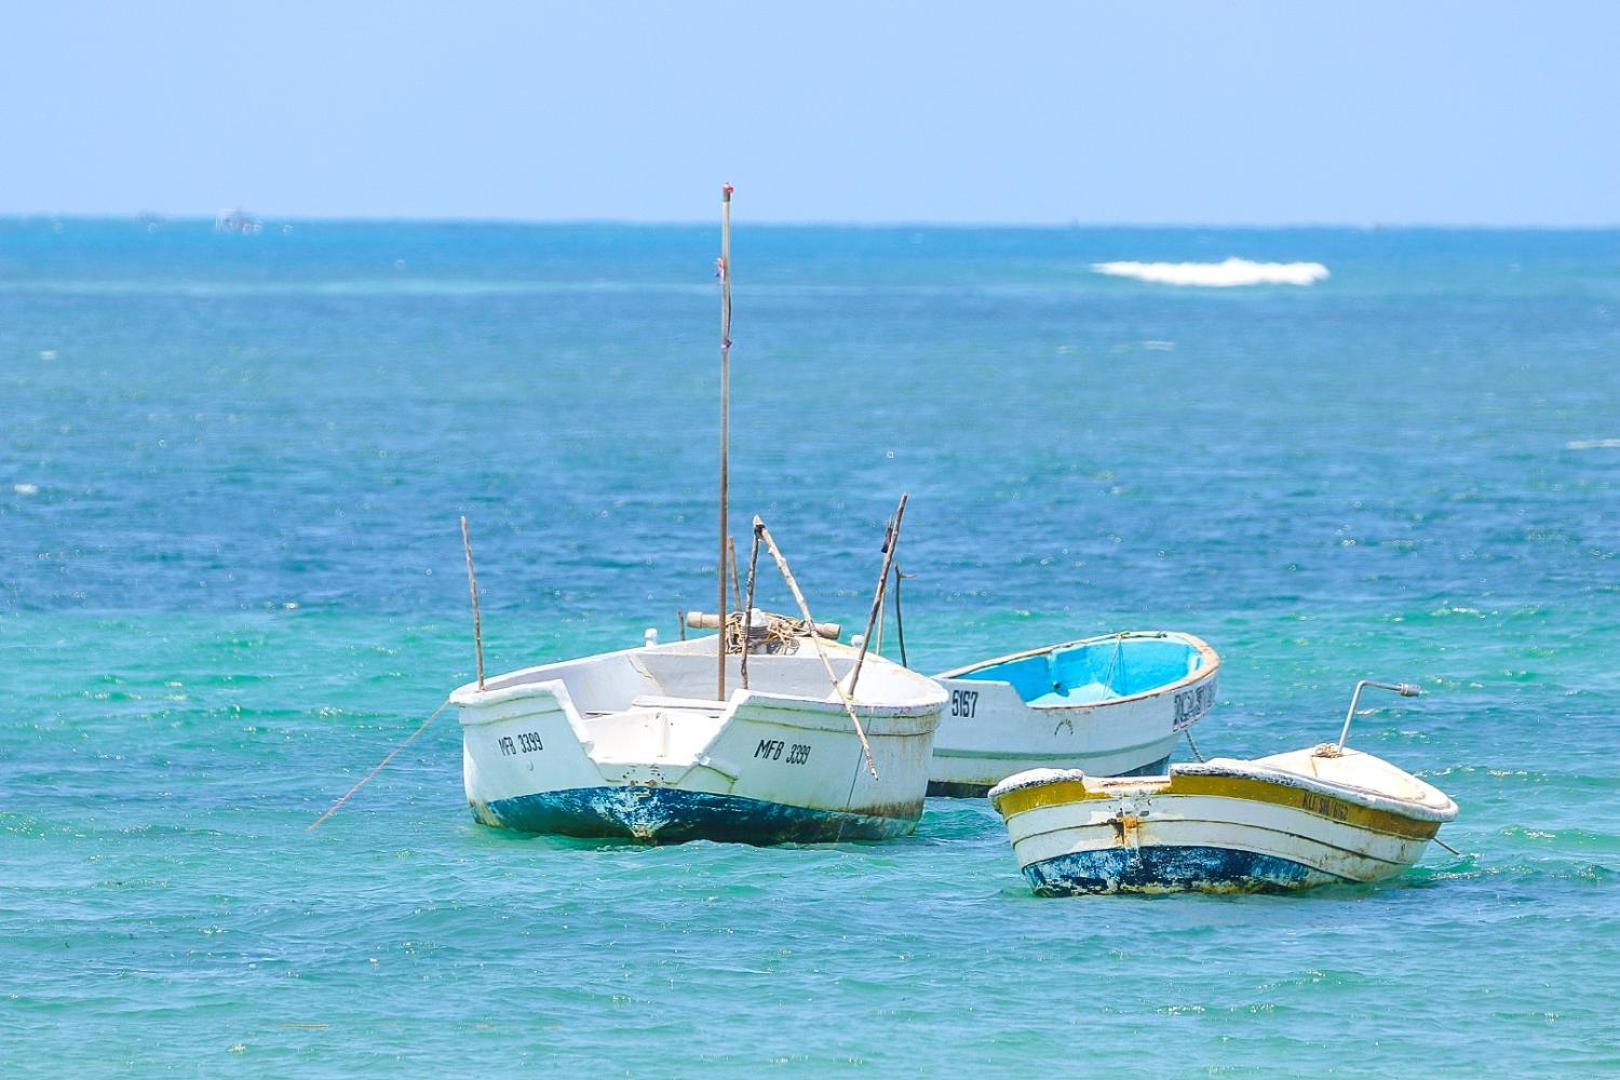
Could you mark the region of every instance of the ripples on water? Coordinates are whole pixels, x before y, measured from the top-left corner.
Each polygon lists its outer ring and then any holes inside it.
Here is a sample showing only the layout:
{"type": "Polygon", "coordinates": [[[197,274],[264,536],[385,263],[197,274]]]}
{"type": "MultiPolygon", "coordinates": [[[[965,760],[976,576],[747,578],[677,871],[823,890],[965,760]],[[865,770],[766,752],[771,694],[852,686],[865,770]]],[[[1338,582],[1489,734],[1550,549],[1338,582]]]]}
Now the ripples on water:
{"type": "Polygon", "coordinates": [[[881,524],[900,489],[912,492],[904,549],[911,653],[926,669],[1109,628],[1171,626],[1203,634],[1224,653],[1223,703],[1198,732],[1206,753],[1261,754],[1330,736],[1356,677],[1410,678],[1429,692],[1417,702],[1378,702],[1352,738],[1450,791],[1463,813],[1419,867],[1391,885],[1282,897],[1035,900],[1022,886],[1000,825],[984,803],[932,800],[917,836],[892,844],[765,850],[702,844],[659,850],[502,834],[473,825],[463,808],[455,723],[444,720],[317,833],[303,829],[471,669],[456,515],[473,519],[492,669],[631,644],[710,595],[714,304],[711,230],[303,225],[254,237],[216,237],[202,224],[0,222],[0,646],[8,707],[0,733],[0,1063],[7,1072],[343,1073],[566,1068],[656,1076],[708,1064],[745,1074],[865,1065],[887,1072],[1129,1069],[1151,1075],[1252,1071],[1315,1074],[1602,1072],[1620,1067],[1611,1013],[1620,985],[1616,592],[1620,245],[1615,233],[775,230],[738,226],[734,512],[767,516],[824,618],[854,618],[876,572],[881,524]],[[1329,266],[1316,286],[1197,290],[1099,277],[1097,261],[1218,263],[1228,257],[1329,266]]]}

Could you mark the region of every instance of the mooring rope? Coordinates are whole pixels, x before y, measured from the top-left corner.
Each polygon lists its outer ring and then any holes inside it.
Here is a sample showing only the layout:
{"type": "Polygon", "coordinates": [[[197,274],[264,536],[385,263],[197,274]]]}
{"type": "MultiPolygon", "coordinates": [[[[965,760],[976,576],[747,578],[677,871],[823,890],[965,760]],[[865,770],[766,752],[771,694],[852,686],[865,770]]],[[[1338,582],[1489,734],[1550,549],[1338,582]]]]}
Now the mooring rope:
{"type": "Polygon", "coordinates": [[[815,631],[804,620],[767,612],[760,613],[766,618],[763,624],[752,622],[747,610],[728,613],[725,637],[726,654],[745,654],[744,642],[751,636],[763,639],[765,645],[745,651],[772,654],[791,654],[797,651],[800,639],[811,636],[815,631]]]}
{"type": "Polygon", "coordinates": [[[1201,753],[1194,740],[1190,724],[1184,731],[1189,747],[1200,763],[1206,762],[1208,759],[1201,753]]]}
{"type": "Polygon", "coordinates": [[[362,787],[382,771],[395,756],[425,731],[450,703],[448,696],[415,731],[390,751],[367,775],[354,785],[324,813],[306,828],[306,832],[311,831],[334,814],[362,787]]]}

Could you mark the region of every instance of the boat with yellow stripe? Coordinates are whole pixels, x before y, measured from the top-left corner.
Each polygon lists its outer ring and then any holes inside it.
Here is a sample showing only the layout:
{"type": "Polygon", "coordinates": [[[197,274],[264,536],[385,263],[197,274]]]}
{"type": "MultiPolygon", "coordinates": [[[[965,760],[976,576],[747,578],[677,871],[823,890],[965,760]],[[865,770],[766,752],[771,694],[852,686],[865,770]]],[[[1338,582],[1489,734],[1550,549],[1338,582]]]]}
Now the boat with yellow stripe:
{"type": "Polygon", "coordinates": [[[1282,891],[1338,882],[1373,882],[1391,877],[1414,865],[1442,824],[1456,818],[1457,806],[1443,791],[1379,758],[1343,745],[1363,686],[1385,687],[1415,697],[1415,686],[1360,683],[1340,741],[1252,760],[1216,759],[1172,766],[1163,777],[1095,778],[1076,770],[1034,770],[1006,779],[989,796],[1007,823],[1017,859],[1034,892],[1044,896],[1121,892],[1213,891],[1282,891]]]}

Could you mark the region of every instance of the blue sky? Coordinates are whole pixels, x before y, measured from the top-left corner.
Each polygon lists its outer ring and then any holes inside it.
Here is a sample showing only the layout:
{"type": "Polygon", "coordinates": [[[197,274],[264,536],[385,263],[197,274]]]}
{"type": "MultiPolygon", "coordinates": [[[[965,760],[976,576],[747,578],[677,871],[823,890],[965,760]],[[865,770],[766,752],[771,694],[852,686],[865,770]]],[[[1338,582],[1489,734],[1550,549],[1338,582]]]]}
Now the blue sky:
{"type": "Polygon", "coordinates": [[[268,217],[712,220],[717,183],[732,180],[754,221],[1093,223],[1620,225],[1620,147],[1613,110],[1620,104],[1620,3],[1431,3],[695,4],[406,3],[10,4],[0,45],[0,213],[207,215],[237,203],[268,217]]]}

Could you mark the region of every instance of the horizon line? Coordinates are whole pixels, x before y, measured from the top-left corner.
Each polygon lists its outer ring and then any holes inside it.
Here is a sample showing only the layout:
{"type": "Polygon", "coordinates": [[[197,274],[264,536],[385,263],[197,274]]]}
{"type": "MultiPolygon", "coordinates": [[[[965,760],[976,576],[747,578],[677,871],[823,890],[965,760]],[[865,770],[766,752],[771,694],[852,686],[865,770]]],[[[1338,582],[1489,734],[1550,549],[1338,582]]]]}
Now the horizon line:
{"type": "MultiPolygon", "coordinates": [[[[1072,219],[1064,221],[998,221],[903,219],[762,220],[747,220],[747,226],[777,229],[840,229],[1027,230],[1031,231],[1136,229],[1285,231],[1302,230],[1369,232],[1384,231],[1435,231],[1564,232],[1620,230],[1620,221],[1608,223],[1373,221],[1214,222],[1191,220],[1091,221],[1072,219]]],[[[148,210],[109,212],[0,211],[0,221],[175,223],[208,223],[227,213],[242,213],[264,225],[334,224],[375,225],[448,225],[520,227],[587,226],[633,228],[703,228],[715,225],[711,218],[646,219],[608,217],[534,218],[499,216],[445,216],[310,214],[261,214],[242,207],[222,208],[213,214],[177,214],[148,210]]]]}

